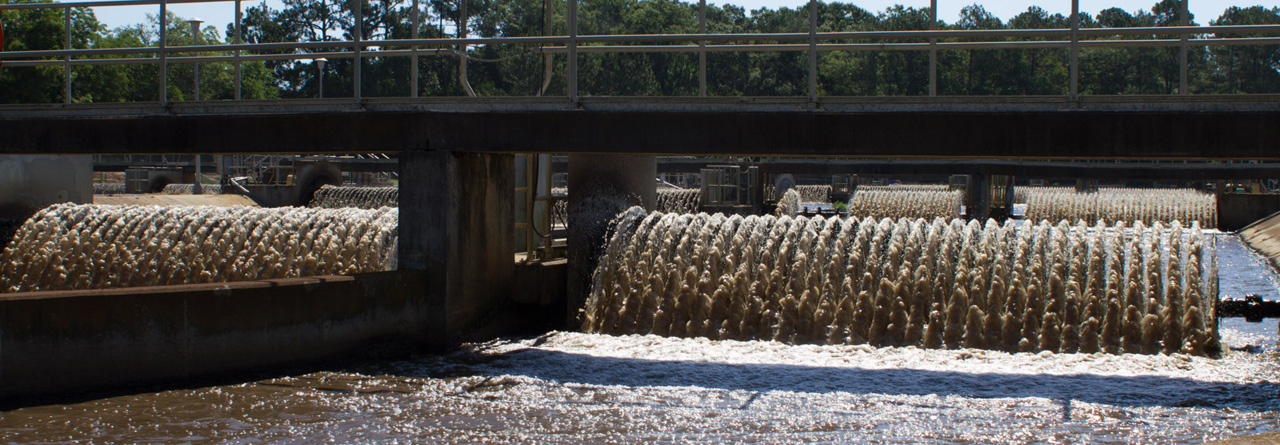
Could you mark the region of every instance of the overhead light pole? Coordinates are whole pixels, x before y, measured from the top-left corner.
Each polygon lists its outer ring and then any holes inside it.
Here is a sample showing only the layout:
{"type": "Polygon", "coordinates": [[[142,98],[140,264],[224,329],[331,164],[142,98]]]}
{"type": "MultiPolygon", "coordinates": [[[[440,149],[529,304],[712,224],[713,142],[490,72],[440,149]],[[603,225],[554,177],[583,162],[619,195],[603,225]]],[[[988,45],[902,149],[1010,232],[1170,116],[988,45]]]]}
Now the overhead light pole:
{"type": "MultiPolygon", "coordinates": [[[[203,22],[200,18],[192,18],[186,22],[190,24],[193,37],[193,46],[198,46],[200,43],[200,27],[203,22]]],[[[200,99],[200,88],[199,65],[198,61],[194,63],[194,100],[199,101],[200,99]]]]}
{"type": "Polygon", "coordinates": [[[324,69],[327,59],[323,58],[319,58],[314,60],[318,67],[319,93],[319,98],[323,98],[323,89],[324,73],[324,69]]]}

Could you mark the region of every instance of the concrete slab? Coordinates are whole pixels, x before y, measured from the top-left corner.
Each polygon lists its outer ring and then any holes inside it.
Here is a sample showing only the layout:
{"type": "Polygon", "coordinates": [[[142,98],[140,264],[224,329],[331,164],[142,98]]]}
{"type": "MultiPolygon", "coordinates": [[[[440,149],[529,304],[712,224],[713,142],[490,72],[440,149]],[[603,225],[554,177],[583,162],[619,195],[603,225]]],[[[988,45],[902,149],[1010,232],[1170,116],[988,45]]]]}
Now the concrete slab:
{"type": "Polygon", "coordinates": [[[1238,233],[1241,239],[1248,245],[1269,259],[1273,266],[1280,270],[1280,213],[1277,213],[1258,221],[1242,229],[1238,233]]]}

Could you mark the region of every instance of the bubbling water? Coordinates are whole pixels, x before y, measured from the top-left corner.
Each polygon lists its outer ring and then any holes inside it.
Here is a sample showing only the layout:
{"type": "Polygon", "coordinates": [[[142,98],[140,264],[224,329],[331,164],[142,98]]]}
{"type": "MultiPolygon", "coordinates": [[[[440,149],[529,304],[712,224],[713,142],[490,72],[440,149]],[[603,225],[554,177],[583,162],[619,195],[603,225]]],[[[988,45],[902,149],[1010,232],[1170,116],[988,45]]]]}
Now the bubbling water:
{"type": "Polygon", "coordinates": [[[964,200],[963,194],[957,190],[949,190],[946,186],[922,185],[891,185],[889,186],[859,186],[848,203],[848,211],[850,216],[886,218],[923,218],[927,219],[938,218],[951,219],[959,216],[964,200]]]}
{"type": "Polygon", "coordinates": [[[343,208],[377,209],[384,207],[398,207],[398,187],[366,187],[325,185],[316,190],[308,206],[314,208],[338,209],[343,208]]]}
{"type": "MultiPolygon", "coordinates": [[[[168,184],[162,189],[162,193],[167,194],[194,194],[194,184],[168,184]]],[[[201,189],[203,194],[221,194],[221,186],[217,184],[202,184],[201,189]]]]}
{"type": "Polygon", "coordinates": [[[123,183],[93,183],[93,194],[98,195],[121,194],[126,194],[126,185],[123,183]]]}
{"type": "Polygon", "coordinates": [[[697,189],[660,188],[656,190],[656,207],[657,211],[672,213],[693,213],[699,211],[700,207],[701,191],[697,189]]]}
{"type": "Polygon", "coordinates": [[[830,195],[832,188],[830,185],[796,185],[790,190],[795,190],[799,193],[801,202],[808,203],[830,203],[830,195]]]}
{"type": "Polygon", "coordinates": [[[352,274],[387,270],[395,268],[398,210],[225,207],[173,207],[58,204],[44,209],[26,221],[0,255],[0,291],[12,292],[91,289],[237,281],[336,274],[352,274]]]}
{"type": "Polygon", "coordinates": [[[855,219],[650,213],[634,207],[621,215],[595,274],[582,329],[591,333],[664,335],[718,339],[770,339],[788,343],[859,344],[937,348],[982,348],[1010,351],[1173,353],[1215,356],[1221,351],[1216,325],[1216,257],[1213,237],[1205,237],[1197,224],[1161,226],[1039,224],[1030,226],[937,219],[855,219]]]}
{"type": "Polygon", "coordinates": [[[1110,225],[1120,221],[1141,221],[1147,224],[1161,223],[1170,224],[1174,221],[1195,221],[1205,228],[1217,228],[1217,213],[1214,195],[1191,189],[1102,188],[1088,192],[1077,192],[1073,187],[1018,187],[1015,191],[1015,200],[1027,203],[1026,218],[1033,221],[1046,220],[1052,221],[1067,220],[1103,221],[1110,225]]]}

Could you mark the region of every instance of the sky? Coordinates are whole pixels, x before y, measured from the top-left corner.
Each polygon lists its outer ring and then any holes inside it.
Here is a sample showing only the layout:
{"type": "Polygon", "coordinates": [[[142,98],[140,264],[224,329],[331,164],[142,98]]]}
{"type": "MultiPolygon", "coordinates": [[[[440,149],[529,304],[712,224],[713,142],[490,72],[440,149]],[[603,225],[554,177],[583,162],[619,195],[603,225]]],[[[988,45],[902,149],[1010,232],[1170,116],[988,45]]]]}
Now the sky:
{"type": "MultiPolygon", "coordinates": [[[[948,23],[956,22],[962,8],[975,3],[980,4],[988,11],[1005,21],[1035,5],[1051,13],[1070,14],[1071,0],[938,0],[939,18],[948,23]]],[[[197,17],[205,21],[205,26],[215,26],[221,30],[234,19],[234,2],[228,2],[169,5],[169,10],[184,18],[197,17]]],[[[1227,7],[1262,5],[1270,8],[1280,6],[1280,0],[1190,0],[1189,9],[1196,22],[1206,26],[1209,20],[1216,19],[1227,7]]],[[[94,7],[97,18],[111,28],[144,22],[147,13],[158,13],[158,7],[153,6],[94,7]]],[[[1159,0],[1079,0],[1080,11],[1092,14],[1113,7],[1119,7],[1132,13],[1141,10],[1148,10],[1159,0]]],[[[807,0],[733,0],[726,2],[708,0],[710,4],[734,4],[748,9],[790,7],[799,7],[807,4],[807,0]]],[[[929,6],[929,0],[843,0],[874,13],[883,11],[889,7],[897,4],[921,8],[929,6]]],[[[245,9],[258,4],[264,0],[242,0],[245,9]]],[[[265,0],[270,7],[278,9],[282,6],[281,0],[265,0]]]]}

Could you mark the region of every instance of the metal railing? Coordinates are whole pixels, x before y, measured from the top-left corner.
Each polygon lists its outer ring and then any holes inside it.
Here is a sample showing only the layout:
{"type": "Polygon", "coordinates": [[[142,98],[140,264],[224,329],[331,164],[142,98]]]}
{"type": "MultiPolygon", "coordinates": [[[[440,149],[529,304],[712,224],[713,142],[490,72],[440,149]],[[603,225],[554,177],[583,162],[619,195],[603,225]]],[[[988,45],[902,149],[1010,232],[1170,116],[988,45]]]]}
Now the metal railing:
{"type": "MultiPolygon", "coordinates": [[[[41,9],[59,8],[64,10],[65,49],[0,52],[0,65],[12,67],[64,66],[64,103],[72,103],[72,66],[90,65],[159,64],[159,103],[167,103],[168,63],[232,62],[234,66],[234,100],[241,100],[242,63],[248,61],[301,60],[348,58],[356,60],[352,75],[353,100],[358,104],[362,97],[361,72],[363,59],[382,57],[408,57],[412,59],[410,97],[418,97],[419,55],[453,55],[459,57],[459,78],[468,95],[474,95],[466,79],[467,47],[482,45],[538,45],[526,52],[536,54],[566,54],[566,98],[578,103],[578,54],[613,53],[697,53],[699,96],[707,96],[707,54],[714,52],[808,52],[807,95],[811,104],[818,100],[818,53],[826,51],[929,51],[929,96],[937,96],[937,51],[944,50],[1015,49],[1069,49],[1069,101],[1076,102],[1079,97],[1079,50],[1083,48],[1180,48],[1179,95],[1188,95],[1188,47],[1280,45],[1280,37],[1209,37],[1205,35],[1240,34],[1280,34],[1280,25],[1187,26],[1187,0],[1180,1],[1182,26],[1111,28],[1079,28],[1079,0],[1071,0],[1070,29],[1006,29],[936,30],[937,0],[931,0],[930,30],[818,32],[817,0],[808,1],[808,33],[707,33],[706,0],[699,0],[698,14],[700,34],[673,34],[578,35],[577,0],[567,0],[567,35],[546,36],[466,38],[466,20],[459,24],[458,38],[416,38],[419,26],[412,26],[412,39],[362,40],[361,8],[353,8],[355,40],[266,43],[245,44],[242,40],[242,0],[124,0],[0,5],[0,10],[41,9]],[[71,10],[79,7],[157,5],[160,9],[158,46],[133,48],[71,49],[71,10]],[[233,43],[201,46],[168,46],[167,41],[167,6],[172,4],[233,2],[236,8],[233,43]],[[1179,38],[1084,40],[1088,37],[1116,37],[1137,35],[1175,35],[1179,38]],[[1053,38],[1057,40],[995,41],[938,41],[942,39],[1003,39],[1016,37],[1053,38]],[[327,49],[335,52],[268,54],[244,54],[261,51],[327,49]],[[849,40],[891,40],[877,43],[818,43],[849,40]],[[152,57],[102,58],[93,57],[148,55],[152,57]],[[777,43],[729,43],[744,41],[768,41],[777,43]],[[227,52],[231,55],[199,55],[212,52],[227,52]],[[171,56],[176,53],[193,53],[197,55],[171,56]],[[899,40],[924,40],[920,42],[895,42],[899,40]]],[[[411,20],[420,26],[419,0],[413,0],[411,20]]],[[[552,70],[546,69],[542,91],[546,89],[552,70]]]]}

